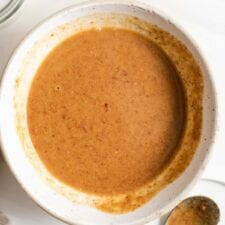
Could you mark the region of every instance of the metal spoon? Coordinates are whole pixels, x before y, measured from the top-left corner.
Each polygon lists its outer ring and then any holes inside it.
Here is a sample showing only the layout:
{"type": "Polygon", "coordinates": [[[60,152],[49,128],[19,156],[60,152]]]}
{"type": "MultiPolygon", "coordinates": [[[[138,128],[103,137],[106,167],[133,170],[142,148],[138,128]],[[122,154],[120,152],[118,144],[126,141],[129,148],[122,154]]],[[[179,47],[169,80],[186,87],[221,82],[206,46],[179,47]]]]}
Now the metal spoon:
{"type": "Polygon", "coordinates": [[[186,199],[173,209],[167,220],[166,225],[217,225],[219,221],[220,216],[220,212],[218,207],[216,203],[212,200],[206,197],[201,196],[197,196],[195,197],[191,197],[186,199]]]}

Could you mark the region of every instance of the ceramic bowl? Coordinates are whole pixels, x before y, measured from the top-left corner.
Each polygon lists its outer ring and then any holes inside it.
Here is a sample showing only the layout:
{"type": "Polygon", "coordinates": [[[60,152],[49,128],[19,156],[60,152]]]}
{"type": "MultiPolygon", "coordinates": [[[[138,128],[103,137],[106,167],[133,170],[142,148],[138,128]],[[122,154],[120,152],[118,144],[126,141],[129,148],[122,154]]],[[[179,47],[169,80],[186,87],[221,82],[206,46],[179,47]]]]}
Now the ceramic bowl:
{"type": "MultiPolygon", "coordinates": [[[[142,2],[132,1],[93,1],[82,3],[66,9],[56,14],[49,18],[32,31],[19,46],[13,54],[5,70],[1,86],[0,112],[1,140],[2,148],[6,161],[20,184],[32,199],[49,213],[70,224],[95,225],[117,225],[124,224],[128,225],[144,224],[170,211],[184,197],[200,176],[204,168],[209,157],[209,148],[213,138],[215,123],[216,104],[212,76],[198,46],[185,29],[170,18],[166,14],[155,8],[142,2]],[[64,191],[57,181],[49,178],[46,170],[39,166],[40,162],[35,151],[30,151],[32,148],[27,130],[26,117],[26,102],[31,82],[40,63],[53,47],[66,38],[81,29],[84,29],[90,26],[90,16],[96,16],[100,13],[117,13],[133,16],[156,25],[170,33],[186,45],[200,65],[203,74],[204,82],[203,113],[203,125],[200,143],[193,159],[191,163],[185,171],[172,183],[165,188],[150,201],[139,208],[131,212],[123,214],[114,214],[106,213],[84,204],[80,204],[69,199],[74,196],[67,194],[67,198],[59,193],[64,191]],[[48,179],[49,183],[45,182],[44,178],[48,179]],[[87,18],[81,22],[80,18],[87,18]],[[18,115],[18,110],[22,112],[18,115]],[[20,124],[16,123],[19,119],[20,124]],[[17,133],[20,128],[20,134],[17,133]]],[[[81,202],[87,200],[82,194],[76,193],[81,202]]]]}

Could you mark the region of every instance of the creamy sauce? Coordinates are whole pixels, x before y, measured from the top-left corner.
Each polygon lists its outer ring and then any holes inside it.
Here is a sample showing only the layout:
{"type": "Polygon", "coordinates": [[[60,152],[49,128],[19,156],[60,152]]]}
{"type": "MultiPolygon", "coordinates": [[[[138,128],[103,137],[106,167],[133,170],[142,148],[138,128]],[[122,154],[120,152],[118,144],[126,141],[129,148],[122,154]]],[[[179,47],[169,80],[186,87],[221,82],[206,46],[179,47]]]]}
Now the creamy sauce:
{"type": "Polygon", "coordinates": [[[181,83],[177,71],[165,53],[156,45],[138,33],[121,29],[105,28],[101,30],[90,30],[74,35],[59,45],[49,54],[40,67],[33,81],[28,100],[27,110],[30,135],[34,146],[44,164],[53,175],[63,182],[79,190],[100,195],[110,195],[124,193],[134,190],[146,184],[159,174],[172,159],[181,138],[185,120],[185,102],[181,83]]]}

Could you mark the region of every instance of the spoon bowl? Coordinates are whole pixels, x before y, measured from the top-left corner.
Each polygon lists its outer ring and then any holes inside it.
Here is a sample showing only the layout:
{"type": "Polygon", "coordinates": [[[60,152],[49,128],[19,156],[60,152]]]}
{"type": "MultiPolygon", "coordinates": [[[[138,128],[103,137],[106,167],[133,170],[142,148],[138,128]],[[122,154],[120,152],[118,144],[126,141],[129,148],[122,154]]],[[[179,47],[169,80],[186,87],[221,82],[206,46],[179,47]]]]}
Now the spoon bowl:
{"type": "Polygon", "coordinates": [[[218,207],[216,203],[212,200],[209,198],[202,196],[198,196],[194,197],[191,197],[184,200],[177,206],[174,209],[169,216],[167,220],[166,225],[190,225],[188,224],[197,225],[217,225],[219,221],[220,216],[220,212],[218,207]]]}

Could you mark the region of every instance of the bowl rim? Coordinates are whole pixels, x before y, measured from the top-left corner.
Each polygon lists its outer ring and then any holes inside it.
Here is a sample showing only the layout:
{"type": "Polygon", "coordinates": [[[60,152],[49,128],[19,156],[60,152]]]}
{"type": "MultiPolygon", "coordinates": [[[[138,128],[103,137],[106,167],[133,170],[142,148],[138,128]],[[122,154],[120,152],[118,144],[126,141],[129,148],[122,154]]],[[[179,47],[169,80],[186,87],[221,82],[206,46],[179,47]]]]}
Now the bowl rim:
{"type": "MultiPolygon", "coordinates": [[[[123,0],[118,2],[117,0],[107,0],[103,1],[99,0],[84,0],[86,1],[79,0],[77,3],[70,6],[62,9],[54,13],[47,17],[35,26],[31,30],[19,43],[15,49],[12,53],[3,71],[0,86],[0,99],[2,98],[2,88],[5,83],[6,76],[8,69],[12,63],[18,52],[23,46],[26,41],[41,27],[49,21],[62,14],[66,12],[74,9],[78,9],[84,7],[89,7],[98,5],[113,4],[121,5],[134,6],[142,9],[147,10],[155,14],[165,21],[171,24],[189,41],[196,51],[206,72],[210,78],[213,94],[213,103],[215,110],[213,114],[214,120],[212,131],[211,143],[207,146],[209,150],[205,156],[204,160],[201,165],[194,177],[188,185],[181,191],[177,197],[164,206],[156,212],[154,214],[152,217],[144,217],[140,219],[132,221],[131,223],[124,223],[124,225],[142,224],[154,220],[167,213],[184,198],[194,185],[198,181],[205,169],[213,150],[213,141],[218,131],[217,126],[218,128],[217,96],[213,74],[207,60],[198,44],[187,29],[180,24],[178,20],[173,17],[168,15],[168,13],[154,6],[150,3],[142,0],[123,0]]],[[[10,160],[7,155],[7,147],[3,144],[5,144],[2,137],[2,127],[0,127],[0,145],[2,150],[2,154],[6,162],[8,167],[19,184],[32,201],[38,206],[50,215],[68,224],[77,225],[79,224],[75,221],[71,221],[65,216],[61,216],[53,212],[48,208],[42,205],[41,201],[34,197],[16,175],[15,171],[11,165],[10,160]]],[[[1,111],[2,104],[0,100],[0,111],[1,111]]]]}

